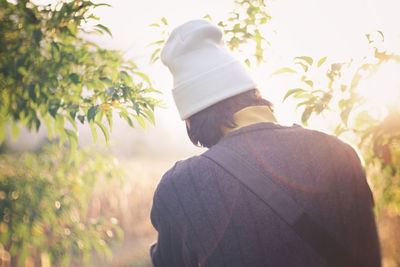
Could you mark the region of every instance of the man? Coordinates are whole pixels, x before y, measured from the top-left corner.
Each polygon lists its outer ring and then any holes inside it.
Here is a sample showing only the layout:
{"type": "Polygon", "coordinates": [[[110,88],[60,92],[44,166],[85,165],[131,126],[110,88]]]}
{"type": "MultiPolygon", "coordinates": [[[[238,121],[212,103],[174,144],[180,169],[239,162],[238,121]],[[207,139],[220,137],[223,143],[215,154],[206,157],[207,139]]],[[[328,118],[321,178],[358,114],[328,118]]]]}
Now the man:
{"type": "Polygon", "coordinates": [[[189,137],[194,144],[210,148],[203,154],[179,162],[163,176],[155,192],[151,216],[152,223],[158,232],[158,242],[150,248],[153,266],[252,266],[308,266],[380,266],[380,253],[373,211],[373,200],[359,158],[352,148],[335,137],[297,126],[287,127],[277,124],[270,102],[261,98],[252,79],[244,66],[233,57],[223,45],[221,31],[214,25],[204,20],[194,20],[177,27],[171,34],[163,49],[161,56],[163,63],[169,67],[174,79],[173,96],[181,117],[186,123],[189,137]]]}

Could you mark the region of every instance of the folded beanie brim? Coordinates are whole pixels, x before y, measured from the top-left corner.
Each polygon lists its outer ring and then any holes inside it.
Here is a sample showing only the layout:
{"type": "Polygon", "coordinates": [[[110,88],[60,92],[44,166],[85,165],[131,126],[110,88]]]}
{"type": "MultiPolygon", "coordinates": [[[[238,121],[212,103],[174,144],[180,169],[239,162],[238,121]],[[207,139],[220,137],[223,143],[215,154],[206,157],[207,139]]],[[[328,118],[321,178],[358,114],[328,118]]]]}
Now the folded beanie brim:
{"type": "Polygon", "coordinates": [[[196,113],[223,100],[246,91],[256,88],[256,84],[250,76],[245,66],[240,62],[236,60],[232,61],[212,69],[193,78],[177,85],[172,91],[175,102],[182,120],[184,120],[196,113]]]}

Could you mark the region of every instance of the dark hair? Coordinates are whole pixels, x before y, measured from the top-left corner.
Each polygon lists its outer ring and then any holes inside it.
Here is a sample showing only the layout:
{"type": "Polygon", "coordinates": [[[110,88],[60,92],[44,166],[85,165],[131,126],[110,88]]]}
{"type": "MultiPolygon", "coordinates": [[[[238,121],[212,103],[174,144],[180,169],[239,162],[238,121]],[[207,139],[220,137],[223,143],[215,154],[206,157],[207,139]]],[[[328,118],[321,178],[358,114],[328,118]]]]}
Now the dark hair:
{"type": "Polygon", "coordinates": [[[267,106],[273,111],[273,104],[267,100],[263,99],[257,89],[253,89],[221,101],[189,117],[190,128],[186,126],[188,135],[192,143],[197,146],[201,146],[209,148],[217,143],[223,135],[221,128],[222,125],[228,128],[233,128],[237,126],[234,121],[233,114],[246,107],[253,106],[258,106],[262,105],[267,106]]]}

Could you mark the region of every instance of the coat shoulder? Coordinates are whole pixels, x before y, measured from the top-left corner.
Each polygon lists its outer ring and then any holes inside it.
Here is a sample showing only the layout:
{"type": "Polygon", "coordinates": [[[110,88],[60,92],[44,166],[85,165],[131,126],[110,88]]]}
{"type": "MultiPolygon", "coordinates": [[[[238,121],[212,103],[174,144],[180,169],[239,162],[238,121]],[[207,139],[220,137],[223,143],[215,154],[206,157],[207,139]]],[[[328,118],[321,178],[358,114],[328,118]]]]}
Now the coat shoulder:
{"type": "Polygon", "coordinates": [[[207,159],[201,156],[194,156],[187,159],[181,161],[177,161],[162,177],[157,187],[155,192],[155,196],[161,194],[169,193],[169,191],[174,190],[181,190],[183,186],[189,182],[193,175],[196,175],[196,173],[201,173],[202,169],[207,169],[209,166],[209,162],[207,162],[207,159]],[[194,166],[196,169],[196,171],[193,171],[194,166]]]}

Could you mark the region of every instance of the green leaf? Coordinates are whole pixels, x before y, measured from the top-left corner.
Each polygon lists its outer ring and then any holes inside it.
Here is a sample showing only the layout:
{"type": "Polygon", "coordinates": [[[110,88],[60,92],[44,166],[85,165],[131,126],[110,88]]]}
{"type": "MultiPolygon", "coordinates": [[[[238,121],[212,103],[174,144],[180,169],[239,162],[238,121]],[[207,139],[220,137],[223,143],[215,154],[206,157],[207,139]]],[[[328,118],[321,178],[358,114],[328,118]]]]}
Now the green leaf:
{"type": "Polygon", "coordinates": [[[330,93],[320,89],[316,89],[318,90],[314,90],[313,89],[312,94],[320,93],[324,93],[325,94],[332,95],[330,93]]]}
{"type": "Polygon", "coordinates": [[[210,14],[207,14],[202,17],[205,19],[207,19],[212,22],[212,16],[211,18],[210,14]]]}
{"type": "Polygon", "coordinates": [[[95,127],[93,122],[91,122],[89,123],[92,135],[92,137],[95,144],[97,142],[98,134],[97,136],[97,131],[95,127]]]}
{"type": "Polygon", "coordinates": [[[345,99],[341,99],[338,103],[338,107],[341,109],[345,108],[344,107],[348,102],[349,101],[345,99]]]}
{"type": "Polygon", "coordinates": [[[385,39],[384,35],[382,31],[378,30],[377,32],[381,35],[383,43],[385,40],[385,39]]]}
{"type": "Polygon", "coordinates": [[[106,6],[107,7],[112,7],[112,5],[104,3],[100,3],[98,4],[94,4],[94,7],[106,6]]]}
{"type": "Polygon", "coordinates": [[[35,29],[33,32],[33,36],[35,41],[37,45],[41,43],[40,42],[42,38],[43,35],[40,29],[35,29]]]}
{"type": "Polygon", "coordinates": [[[303,81],[311,87],[313,87],[314,83],[312,82],[314,81],[308,80],[303,81]]]}
{"type": "Polygon", "coordinates": [[[79,121],[83,124],[84,124],[85,116],[81,115],[78,115],[77,117],[79,121]]]}
{"type": "Polygon", "coordinates": [[[360,112],[359,112],[355,118],[354,127],[358,129],[360,129],[364,128],[369,125],[372,125],[377,124],[377,120],[373,118],[370,114],[368,110],[364,110],[360,112]]]}
{"type": "Polygon", "coordinates": [[[111,247],[109,247],[105,245],[104,248],[104,253],[108,262],[109,261],[112,259],[112,252],[110,248],[111,247]]]}
{"type": "Polygon", "coordinates": [[[35,114],[35,118],[34,116],[33,120],[35,124],[35,128],[36,132],[38,132],[41,124],[41,122],[36,116],[35,114]]]}
{"type": "Polygon", "coordinates": [[[347,126],[348,120],[349,115],[352,109],[351,107],[349,107],[345,108],[345,109],[341,111],[340,115],[341,119],[345,126],[347,126]]]}
{"type": "Polygon", "coordinates": [[[151,61],[151,63],[157,62],[156,61],[159,57],[156,56],[159,54],[159,53],[161,49],[162,48],[159,48],[157,49],[152,53],[150,61],[151,61]]]}
{"type": "Polygon", "coordinates": [[[147,109],[145,110],[144,111],[144,112],[146,115],[147,120],[154,126],[155,124],[155,120],[153,111],[147,109]]]}
{"type": "Polygon", "coordinates": [[[98,21],[100,20],[100,18],[92,14],[89,16],[88,15],[88,19],[92,19],[98,21]]]}
{"type": "Polygon", "coordinates": [[[140,108],[139,103],[134,103],[133,105],[137,115],[140,115],[140,108]]]}
{"type": "Polygon", "coordinates": [[[144,92],[149,93],[153,93],[162,94],[162,92],[153,88],[146,88],[144,91],[144,92]]]}
{"type": "Polygon", "coordinates": [[[153,23],[148,26],[150,27],[159,27],[161,26],[157,23],[153,23]]]}
{"type": "Polygon", "coordinates": [[[55,125],[54,129],[56,134],[59,133],[61,136],[64,132],[64,116],[60,114],[57,114],[56,117],[55,121],[55,125]]]}
{"type": "Polygon", "coordinates": [[[106,77],[100,77],[99,79],[108,86],[112,86],[113,84],[112,80],[110,78],[106,77]]]}
{"type": "Polygon", "coordinates": [[[286,67],[282,68],[278,70],[271,74],[272,75],[270,76],[275,75],[286,73],[297,73],[296,71],[290,68],[286,67]]]}
{"type": "Polygon", "coordinates": [[[104,31],[110,35],[112,38],[112,34],[108,27],[105,26],[101,24],[98,24],[94,26],[97,27],[104,31]]]}
{"type": "MultiPolygon", "coordinates": [[[[132,78],[126,71],[122,70],[121,72],[120,70],[120,76],[125,83],[128,84],[132,82],[132,78]]],[[[115,91],[115,88],[113,87],[109,87],[107,91],[107,95],[110,96],[112,96],[115,91]]]]}
{"type": "Polygon", "coordinates": [[[306,107],[302,115],[301,119],[302,123],[306,126],[308,125],[308,120],[310,117],[312,113],[313,109],[313,107],[306,107]]]}
{"type": "Polygon", "coordinates": [[[101,108],[99,108],[97,113],[95,117],[95,121],[97,121],[101,122],[104,116],[104,110],[101,108]]]}
{"type": "Polygon", "coordinates": [[[70,117],[71,116],[66,116],[66,117],[68,120],[72,125],[77,132],[78,128],[75,120],[70,117]]]}
{"type": "Polygon", "coordinates": [[[311,93],[298,93],[294,95],[294,98],[299,99],[303,98],[308,99],[311,101],[315,100],[317,98],[311,93]]]}
{"type": "Polygon", "coordinates": [[[162,40],[159,40],[151,43],[147,46],[161,45],[166,42],[165,41],[163,38],[162,40]]]}
{"type": "Polygon", "coordinates": [[[74,73],[71,73],[69,76],[69,77],[74,84],[78,84],[80,82],[80,78],[78,74],[74,73]]]}
{"type": "Polygon", "coordinates": [[[57,51],[60,51],[60,47],[58,43],[53,41],[51,43],[52,47],[56,48],[57,51]]]}
{"type": "Polygon", "coordinates": [[[134,116],[139,123],[142,128],[145,129],[146,129],[145,119],[144,121],[143,117],[136,115],[134,115],[134,116]]]}
{"type": "Polygon", "coordinates": [[[64,129],[68,137],[70,143],[71,149],[71,154],[72,158],[74,156],[77,149],[78,141],[78,137],[75,131],[70,130],[65,128],[66,129],[64,129]]]}
{"type": "Polygon", "coordinates": [[[147,85],[151,85],[151,82],[148,76],[145,74],[141,72],[134,72],[135,74],[139,76],[143,79],[149,84],[147,85]]]}
{"type": "Polygon", "coordinates": [[[87,113],[87,118],[89,122],[93,121],[98,111],[98,106],[94,106],[90,107],[87,113]]]}
{"type": "Polygon", "coordinates": [[[27,75],[27,71],[24,67],[20,66],[20,68],[19,66],[17,70],[19,74],[20,73],[22,76],[26,76],[27,75]]]}
{"type": "Polygon", "coordinates": [[[357,87],[359,83],[362,78],[362,76],[358,73],[356,73],[353,77],[351,82],[350,89],[351,90],[352,90],[357,87]]]}
{"type": "Polygon", "coordinates": [[[124,236],[124,232],[120,227],[116,227],[116,229],[115,229],[117,233],[117,236],[118,240],[122,240],[124,236]]]}
{"type": "Polygon", "coordinates": [[[310,67],[313,63],[313,59],[311,57],[305,56],[301,56],[299,57],[295,57],[295,59],[299,59],[305,61],[310,67]]]}
{"type": "Polygon", "coordinates": [[[326,56],[322,58],[318,61],[317,66],[319,67],[326,61],[327,57],[328,56],[326,56]]]}
{"type": "Polygon", "coordinates": [[[306,105],[309,105],[313,103],[313,99],[308,99],[310,100],[307,100],[297,104],[296,106],[296,110],[297,109],[302,106],[304,105],[308,106],[306,105]]]}
{"type": "Polygon", "coordinates": [[[296,89],[292,89],[287,92],[284,97],[282,101],[283,103],[290,95],[299,93],[307,91],[301,88],[294,88],[296,89]]]}
{"type": "Polygon", "coordinates": [[[49,138],[49,139],[53,139],[54,135],[54,130],[53,132],[52,124],[53,120],[52,117],[47,115],[47,116],[44,117],[43,120],[45,124],[47,130],[47,134],[49,138]]]}
{"type": "Polygon", "coordinates": [[[106,118],[108,122],[110,130],[110,132],[112,132],[113,120],[113,116],[112,111],[107,111],[106,114],[106,118]]]}
{"type": "Polygon", "coordinates": [[[48,110],[50,114],[53,118],[55,118],[58,110],[60,106],[60,99],[56,98],[54,98],[50,100],[48,106],[48,110]]]}
{"type": "Polygon", "coordinates": [[[99,121],[95,121],[96,125],[100,128],[103,133],[104,136],[107,144],[109,143],[110,138],[109,133],[106,127],[100,122],[99,121]]]}
{"type": "Polygon", "coordinates": [[[30,85],[29,83],[28,90],[30,99],[35,102],[36,100],[37,102],[36,87],[32,82],[30,85]]]}
{"type": "Polygon", "coordinates": [[[307,72],[309,70],[309,66],[305,64],[302,62],[298,62],[294,63],[297,64],[301,66],[303,68],[304,72],[307,72]]]}
{"type": "Polygon", "coordinates": [[[65,131],[61,131],[60,134],[59,144],[60,148],[63,144],[65,144],[68,138],[68,137],[65,131]]]}
{"type": "Polygon", "coordinates": [[[339,136],[347,130],[340,124],[338,125],[337,125],[336,129],[335,127],[334,135],[339,136]]]}
{"type": "Polygon", "coordinates": [[[166,18],[164,17],[162,18],[161,19],[161,20],[164,24],[165,25],[167,26],[168,24],[168,22],[166,18]]]}
{"type": "Polygon", "coordinates": [[[122,117],[123,117],[130,127],[134,128],[134,125],[131,119],[126,111],[122,111],[118,113],[120,114],[119,115],[122,117]]]}
{"type": "Polygon", "coordinates": [[[79,105],[75,104],[73,104],[69,106],[68,109],[70,112],[69,111],[70,117],[74,120],[75,120],[76,114],[79,110],[79,105]]]}

